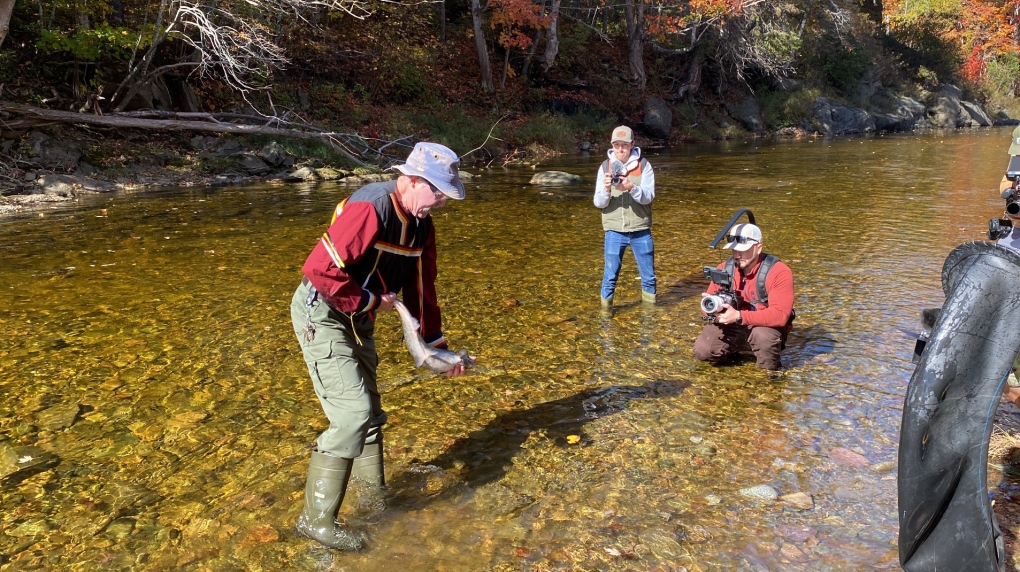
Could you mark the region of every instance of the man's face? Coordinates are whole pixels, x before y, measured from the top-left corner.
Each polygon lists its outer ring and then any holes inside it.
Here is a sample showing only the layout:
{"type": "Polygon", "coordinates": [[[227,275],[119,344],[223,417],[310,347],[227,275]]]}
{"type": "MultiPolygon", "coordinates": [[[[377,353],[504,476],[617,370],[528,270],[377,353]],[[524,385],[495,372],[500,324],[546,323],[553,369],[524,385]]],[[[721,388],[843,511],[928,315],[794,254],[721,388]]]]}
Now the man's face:
{"type": "Polygon", "coordinates": [[[447,196],[422,177],[412,177],[413,187],[412,193],[414,198],[412,209],[412,214],[419,219],[424,219],[430,214],[431,210],[445,206],[447,200],[447,196]]]}
{"type": "Polygon", "coordinates": [[[629,143],[618,141],[612,143],[612,145],[615,157],[618,161],[626,162],[630,155],[633,147],[633,143],[629,143]]]}
{"type": "Polygon", "coordinates": [[[755,243],[750,249],[743,251],[733,250],[733,256],[736,263],[742,271],[746,270],[756,262],[762,250],[762,245],[759,243],[755,243]]]}

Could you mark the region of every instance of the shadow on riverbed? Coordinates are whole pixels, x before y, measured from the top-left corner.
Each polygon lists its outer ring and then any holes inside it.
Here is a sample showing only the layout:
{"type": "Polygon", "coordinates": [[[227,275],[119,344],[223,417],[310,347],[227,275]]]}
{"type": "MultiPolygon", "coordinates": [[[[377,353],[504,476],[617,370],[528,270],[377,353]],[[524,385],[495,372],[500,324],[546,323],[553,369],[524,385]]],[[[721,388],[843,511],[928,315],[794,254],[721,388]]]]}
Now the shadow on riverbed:
{"type": "Polygon", "coordinates": [[[557,447],[584,446],[592,442],[584,433],[585,425],[593,420],[624,411],[633,400],[677,396],[691,385],[687,380],[656,380],[640,386],[617,386],[588,390],[563,398],[500,414],[485,427],[457,440],[442,454],[430,460],[412,463],[408,469],[394,476],[389,483],[389,505],[398,510],[416,510],[431,502],[464,493],[463,485],[475,489],[502,479],[527,440],[534,432],[540,432],[557,447]]]}

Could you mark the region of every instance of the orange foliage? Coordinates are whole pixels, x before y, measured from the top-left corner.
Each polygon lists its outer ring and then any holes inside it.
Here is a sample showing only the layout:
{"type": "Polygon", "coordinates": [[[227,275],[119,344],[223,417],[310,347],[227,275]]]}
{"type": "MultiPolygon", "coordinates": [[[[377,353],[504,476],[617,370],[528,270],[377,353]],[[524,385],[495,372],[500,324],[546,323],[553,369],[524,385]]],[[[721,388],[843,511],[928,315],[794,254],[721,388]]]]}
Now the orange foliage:
{"type": "Polygon", "coordinates": [[[542,6],[529,0],[490,0],[489,4],[493,10],[490,22],[492,28],[499,31],[498,42],[505,48],[512,48],[525,49],[531,46],[532,40],[527,31],[548,27],[548,17],[542,16],[542,6]]]}
{"type": "Polygon", "coordinates": [[[714,21],[717,25],[730,18],[740,15],[750,0],[692,0],[686,4],[668,0],[654,0],[651,4],[651,9],[646,9],[646,20],[645,24],[647,33],[654,37],[663,38],[683,32],[692,25],[710,23],[714,21]]]}

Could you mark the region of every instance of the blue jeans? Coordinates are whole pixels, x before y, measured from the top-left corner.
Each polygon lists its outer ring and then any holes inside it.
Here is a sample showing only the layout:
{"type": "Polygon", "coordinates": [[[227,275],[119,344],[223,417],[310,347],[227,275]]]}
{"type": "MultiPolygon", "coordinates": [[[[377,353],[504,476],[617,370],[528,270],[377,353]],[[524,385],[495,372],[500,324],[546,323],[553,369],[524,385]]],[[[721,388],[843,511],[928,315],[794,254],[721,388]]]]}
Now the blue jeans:
{"type": "Polygon", "coordinates": [[[628,232],[605,231],[604,259],[604,275],[601,288],[601,297],[606,300],[613,297],[621,268],[623,254],[629,245],[632,249],[641,279],[643,291],[652,294],[656,294],[656,280],[654,268],[654,245],[650,229],[640,231],[628,232]]]}

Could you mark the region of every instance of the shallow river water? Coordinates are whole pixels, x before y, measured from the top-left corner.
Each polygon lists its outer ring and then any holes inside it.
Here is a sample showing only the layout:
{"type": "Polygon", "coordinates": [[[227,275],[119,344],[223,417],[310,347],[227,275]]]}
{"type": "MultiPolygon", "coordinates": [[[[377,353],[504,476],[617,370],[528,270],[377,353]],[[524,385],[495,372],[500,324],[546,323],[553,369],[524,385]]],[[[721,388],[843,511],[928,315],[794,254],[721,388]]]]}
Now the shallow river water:
{"type": "Polygon", "coordinates": [[[920,309],[941,304],[940,265],[955,244],[982,238],[988,219],[1002,212],[996,186],[1007,164],[1008,129],[859,140],[812,140],[765,145],[740,142],[647,154],[658,178],[653,221],[660,303],[643,308],[633,257],[626,256],[613,318],[599,316],[603,232],[590,196],[600,157],[564,157],[538,167],[581,174],[580,187],[529,187],[532,168],[475,170],[465,199],[436,212],[440,273],[438,287],[450,344],[476,354],[479,366],[466,377],[450,379],[417,371],[401,341],[396,314],[379,316],[380,383],[389,419],[384,439],[388,490],[382,502],[354,489],[340,515],[367,538],[368,549],[358,554],[333,554],[294,534],[311,443],[326,426],[289,322],[289,303],[304,259],[328,222],[332,206],[354,188],[337,185],[194,189],[84,198],[71,207],[35,212],[0,223],[0,470],[0,568],[14,570],[440,570],[827,571],[897,569],[896,470],[898,431],[913,342],[902,330],[917,330],[920,309]],[[793,267],[798,315],[779,380],[768,379],[750,360],[717,369],[693,361],[691,347],[700,329],[701,267],[724,259],[707,245],[737,208],[751,208],[764,233],[765,248],[793,267]],[[759,501],[739,491],[767,484],[788,500],[759,501]]]}

